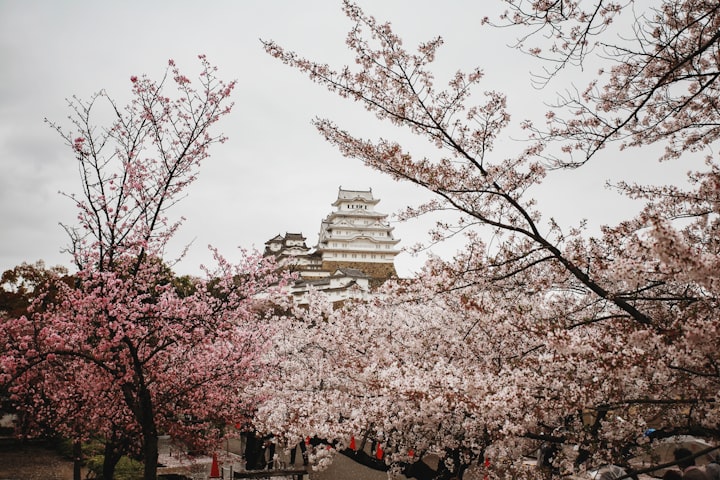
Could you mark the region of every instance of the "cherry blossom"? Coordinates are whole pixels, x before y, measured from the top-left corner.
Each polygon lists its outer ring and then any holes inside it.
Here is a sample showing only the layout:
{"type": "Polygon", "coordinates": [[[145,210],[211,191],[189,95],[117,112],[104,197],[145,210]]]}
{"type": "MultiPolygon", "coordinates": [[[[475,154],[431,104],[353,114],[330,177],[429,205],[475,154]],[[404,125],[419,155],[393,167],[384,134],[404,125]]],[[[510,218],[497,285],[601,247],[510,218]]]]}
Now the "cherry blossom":
{"type": "Polygon", "coordinates": [[[225,139],[212,128],[232,107],[229,97],[234,86],[217,78],[215,68],[202,55],[198,89],[172,60],[160,83],[145,76],[131,78],[132,101],[122,108],[102,90],[88,101],[70,100],[74,132],[51,122],[71,149],[79,165],[82,190],[80,195],[68,195],[78,207],[78,227],[65,227],[71,239],[70,249],[78,269],[69,283],[58,275],[50,276],[48,288],[38,294],[26,315],[5,319],[0,326],[0,337],[6,346],[0,354],[0,383],[7,387],[22,417],[21,427],[28,436],[52,430],[77,441],[99,436],[106,444],[104,478],[112,478],[114,467],[122,454],[136,454],[144,460],[144,479],[155,479],[158,460],[158,434],[168,434],[192,448],[207,450],[226,434],[225,426],[249,419],[260,398],[244,388],[267,374],[266,352],[273,331],[269,301],[280,284],[275,266],[255,252],[242,251],[242,260],[235,266],[214,250],[215,267],[205,269],[205,277],[177,279],[162,256],[167,243],[181,224],[167,215],[196,178],[201,162],[208,158],[210,146],[225,139]],[[109,127],[94,126],[95,111],[104,101],[115,115],[109,127]]]}
{"type": "Polygon", "coordinates": [[[427,204],[407,206],[403,219],[438,211],[455,211],[458,221],[438,223],[432,241],[464,233],[466,248],[450,260],[432,259],[413,281],[388,283],[374,301],[333,310],[321,299],[291,320],[275,349],[285,353],[280,365],[296,390],[281,392],[259,409],[258,417],[296,436],[308,432],[343,446],[354,436],[369,435],[384,445],[386,462],[402,466],[430,453],[444,455],[446,471],[461,475],[469,464],[481,465],[491,478],[524,478],[576,474],[613,462],[635,472],[657,470],[658,465],[636,463],[659,439],[685,433],[718,441],[718,284],[718,165],[713,151],[717,143],[718,6],[715,1],[653,1],[645,11],[635,2],[512,1],[496,24],[519,29],[518,47],[548,62],[549,79],[560,82],[568,71],[596,62],[602,63],[601,74],[576,96],[563,99],[545,115],[546,129],[522,121],[527,137],[514,154],[497,154],[492,147],[506,132],[510,117],[504,92],[482,91],[482,69],[457,73],[443,90],[434,83],[433,63],[443,42],[437,37],[409,52],[393,29],[346,0],[342,5],[353,25],[345,42],[354,56],[354,65],[337,68],[304,58],[268,40],[265,51],[321,85],[437,147],[436,155],[418,156],[390,138],[364,139],[325,118],[315,120],[316,128],[340,152],[400,181],[409,181],[436,194],[427,204]],[[615,143],[620,155],[630,155],[630,147],[659,145],[666,150],[663,159],[683,159],[702,150],[708,156],[705,168],[689,173],[688,188],[618,183],[614,189],[645,204],[640,213],[590,235],[583,226],[558,225],[551,212],[538,209],[534,196],[542,182],[559,168],[579,168],[615,143]],[[634,25],[635,37],[614,37],[611,26],[622,18],[634,25]],[[523,457],[548,452],[540,468],[526,468],[523,457]]]}

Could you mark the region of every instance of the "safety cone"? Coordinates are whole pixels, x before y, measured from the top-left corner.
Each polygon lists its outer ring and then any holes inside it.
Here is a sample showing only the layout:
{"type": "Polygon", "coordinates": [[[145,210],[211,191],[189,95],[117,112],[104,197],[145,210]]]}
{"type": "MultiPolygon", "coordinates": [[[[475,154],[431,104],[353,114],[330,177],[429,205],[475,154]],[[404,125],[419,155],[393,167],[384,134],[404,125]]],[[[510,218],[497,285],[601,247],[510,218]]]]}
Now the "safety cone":
{"type": "Polygon", "coordinates": [[[356,443],[354,436],[351,436],[349,447],[351,450],[355,451],[357,450],[356,443]]]}
{"type": "Polygon", "coordinates": [[[218,461],[217,458],[217,454],[213,452],[212,466],[211,464],[210,478],[221,478],[218,461]]]}

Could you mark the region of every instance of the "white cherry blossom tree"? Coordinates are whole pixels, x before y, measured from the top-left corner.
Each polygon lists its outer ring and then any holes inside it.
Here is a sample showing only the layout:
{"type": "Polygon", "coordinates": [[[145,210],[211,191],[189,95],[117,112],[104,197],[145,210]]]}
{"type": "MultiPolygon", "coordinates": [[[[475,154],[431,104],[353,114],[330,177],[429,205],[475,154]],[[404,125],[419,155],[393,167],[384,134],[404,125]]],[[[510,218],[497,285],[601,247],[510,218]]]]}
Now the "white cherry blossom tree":
{"type": "Polygon", "coordinates": [[[557,81],[590,58],[605,65],[590,85],[549,108],[543,128],[523,121],[528,137],[515,154],[497,154],[492,147],[506,134],[510,119],[505,93],[481,90],[483,71],[458,72],[443,91],[435,85],[432,64],[443,41],[437,37],[409,52],[389,23],[381,23],[350,2],[342,4],[353,25],[346,42],[356,63],[338,69],[302,57],[272,42],[265,42],[266,51],[341,97],[358,102],[381,120],[406,129],[437,147],[436,155],[418,156],[392,139],[364,140],[325,118],[314,121],[320,133],[343,154],[402,181],[413,182],[436,195],[432,202],[408,207],[405,218],[449,209],[461,215],[457,224],[438,224],[436,239],[465,231],[467,248],[450,261],[432,260],[412,285],[393,285],[374,303],[305,318],[306,328],[290,350],[307,359],[285,366],[300,375],[297,384],[306,393],[294,404],[283,404],[289,423],[302,419],[316,434],[348,444],[349,434],[365,430],[395,446],[394,460],[408,461],[408,450],[448,452],[448,468],[458,471],[473,458],[491,458],[490,473],[494,478],[533,478],[548,473],[569,474],[611,462],[626,467],[658,439],[684,433],[720,440],[718,401],[720,378],[718,350],[718,233],[720,178],[715,153],[720,112],[717,107],[720,54],[720,7],[714,2],[683,0],[629,2],[511,1],[501,18],[484,22],[519,28],[521,49],[547,61],[547,77],[557,81]],[[538,211],[534,196],[542,182],[558,170],[580,168],[612,147],[618,155],[637,155],[652,144],[664,148],[663,160],[683,161],[692,155],[706,155],[705,167],[689,174],[687,188],[674,185],[647,186],[621,181],[616,190],[645,204],[641,213],[590,235],[582,224],[569,228],[552,221],[554,212],[538,211]],[[551,453],[545,469],[523,469],[520,459],[543,445],[551,453]],[[622,17],[634,25],[632,38],[609,37],[608,26],[622,17]]]}

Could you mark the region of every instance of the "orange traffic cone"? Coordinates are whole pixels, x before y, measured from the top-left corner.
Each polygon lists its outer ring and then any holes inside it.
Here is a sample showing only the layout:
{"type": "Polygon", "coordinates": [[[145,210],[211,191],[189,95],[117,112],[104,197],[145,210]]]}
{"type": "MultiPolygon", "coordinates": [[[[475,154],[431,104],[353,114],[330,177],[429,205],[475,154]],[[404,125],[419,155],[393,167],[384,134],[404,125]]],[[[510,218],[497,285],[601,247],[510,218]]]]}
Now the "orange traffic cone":
{"type": "Polygon", "coordinates": [[[213,453],[212,466],[211,464],[210,478],[221,478],[220,472],[219,470],[219,466],[216,453],[213,453]]]}

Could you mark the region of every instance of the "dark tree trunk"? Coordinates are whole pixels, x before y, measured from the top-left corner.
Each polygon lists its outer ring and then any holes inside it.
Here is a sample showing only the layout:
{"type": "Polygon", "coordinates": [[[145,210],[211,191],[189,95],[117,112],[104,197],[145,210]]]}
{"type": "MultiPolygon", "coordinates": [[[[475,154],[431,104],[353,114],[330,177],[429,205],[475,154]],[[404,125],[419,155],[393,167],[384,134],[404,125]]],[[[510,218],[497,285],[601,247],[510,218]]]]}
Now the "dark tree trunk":
{"type": "Polygon", "coordinates": [[[143,443],[144,480],[156,480],[158,463],[158,435],[154,415],[154,410],[150,393],[143,385],[138,393],[140,406],[139,416],[140,426],[142,431],[143,443]]]}
{"type": "Polygon", "coordinates": [[[144,461],[144,480],[156,480],[158,463],[158,441],[157,432],[153,435],[149,435],[145,437],[143,453],[144,461]]]}
{"type": "Polygon", "coordinates": [[[142,457],[144,465],[143,480],[156,480],[158,464],[158,434],[152,397],[145,380],[143,370],[145,366],[138,356],[137,348],[129,339],[125,340],[133,360],[133,366],[136,382],[123,385],[123,391],[126,402],[138,423],[142,440],[142,457]]]}
{"type": "Polygon", "coordinates": [[[103,480],[110,480],[114,478],[114,473],[116,466],[123,454],[123,450],[117,443],[112,440],[108,440],[105,444],[103,465],[102,470],[102,476],[103,480]]]}
{"type": "Polygon", "coordinates": [[[81,441],[77,440],[73,442],[73,480],[81,480],[82,451],[82,445],[81,441]]]}

